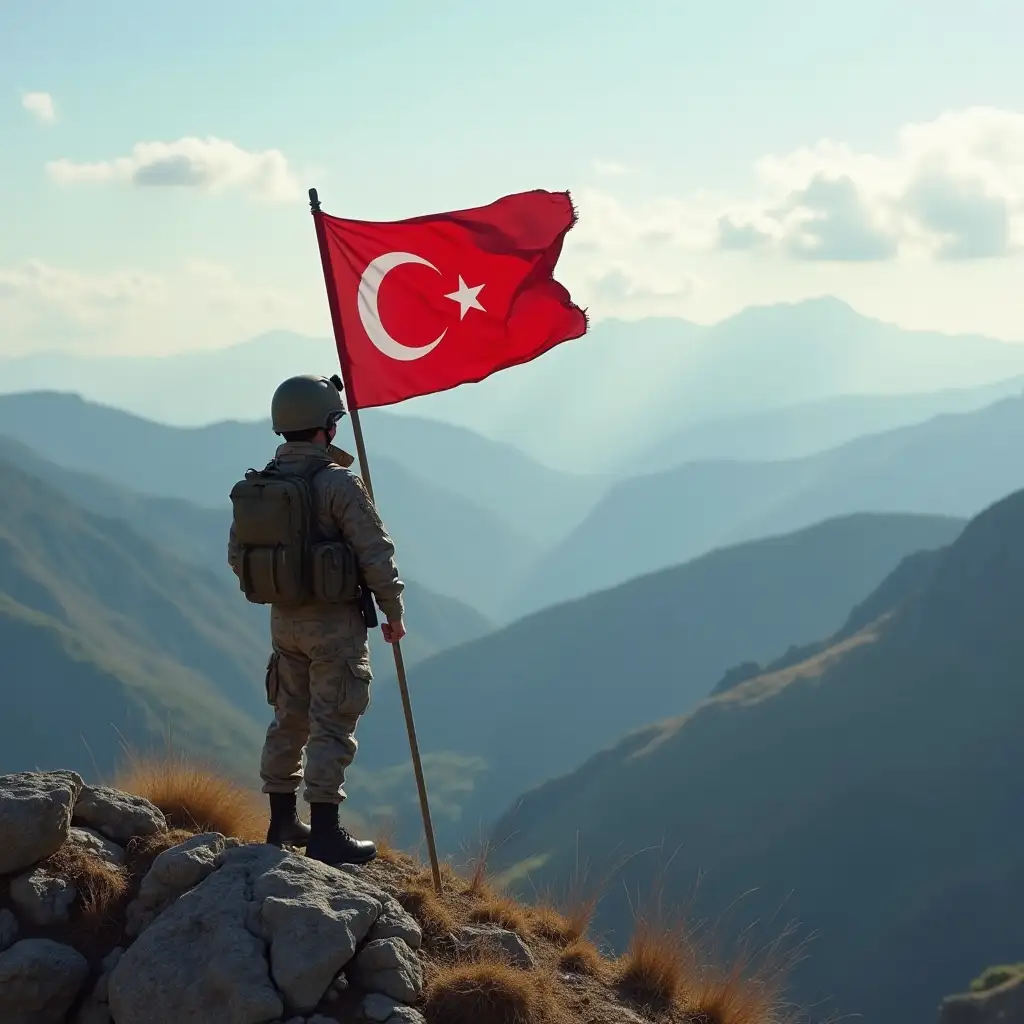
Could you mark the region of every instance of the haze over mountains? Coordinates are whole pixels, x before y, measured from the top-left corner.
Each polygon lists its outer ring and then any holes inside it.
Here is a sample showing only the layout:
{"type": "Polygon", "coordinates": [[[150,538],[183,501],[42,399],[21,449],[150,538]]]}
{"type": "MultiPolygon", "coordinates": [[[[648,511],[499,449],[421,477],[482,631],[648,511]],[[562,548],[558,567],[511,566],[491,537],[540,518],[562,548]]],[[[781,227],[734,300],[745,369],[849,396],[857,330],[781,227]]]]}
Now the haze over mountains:
{"type": "MultiPolygon", "coordinates": [[[[1024,892],[1024,857],[1001,793],[1022,768],[1009,749],[1024,653],[1015,647],[1024,498],[1000,499],[1024,485],[1024,345],[896,330],[824,300],[749,311],[711,329],[671,320],[599,324],[592,336],[486,383],[365,416],[374,486],[408,583],[407,662],[435,824],[444,849],[458,850],[504,816],[494,836],[504,865],[540,884],[565,882],[578,835],[587,861],[684,842],[670,888],[681,896],[704,866],[703,905],[715,916],[751,887],[761,890],[750,910],[773,912],[792,889],[802,923],[821,932],[799,990],[888,1024],[926,1014],[941,995],[1024,940],[1004,906],[1024,892]]],[[[246,604],[225,562],[229,488],[246,468],[267,462],[277,442],[264,416],[272,389],[284,375],[333,366],[331,346],[282,334],[219,352],[160,360],[0,361],[0,437],[0,636],[14,679],[31,679],[0,724],[1,771],[38,764],[108,771],[121,754],[114,740],[162,745],[168,729],[187,752],[211,755],[255,785],[259,745],[270,714],[262,688],[267,647],[266,610],[246,604]]],[[[399,840],[417,843],[421,828],[389,650],[374,634],[374,704],[361,725],[349,807],[365,821],[393,816],[399,840]]],[[[600,923],[614,940],[628,911],[616,895],[600,923]]],[[[625,881],[642,889],[653,865],[641,858],[625,881]]],[[[338,443],[354,450],[346,425],[338,443]]]]}
{"type": "Polygon", "coordinates": [[[903,600],[868,602],[889,613],[807,661],[748,680],[686,714],[653,724],[523,797],[493,833],[493,848],[502,864],[529,867],[529,886],[559,885],[571,877],[582,849],[594,874],[621,864],[599,914],[613,936],[632,913],[626,894],[649,891],[652,872],[672,856],[663,899],[687,902],[694,917],[717,919],[745,893],[727,927],[739,929],[752,921],[799,921],[802,935],[816,934],[792,994],[818,1018],[854,1013],[881,1024],[930,1019],[949,978],[972,978],[981,968],[1023,948],[1024,824],[1011,781],[1023,776],[1024,638],[1018,621],[1024,601],[1024,491],[1019,491],[976,516],[939,559],[915,559],[916,587],[884,585],[903,600]]]}
{"type": "MultiPolygon", "coordinates": [[[[208,542],[207,557],[225,565],[225,546],[230,517],[229,489],[250,466],[265,466],[279,441],[265,422],[249,424],[230,423],[182,431],[64,395],[36,393],[0,397],[0,433],[17,439],[57,465],[106,477],[123,487],[192,503],[186,514],[193,543],[208,542]]],[[[425,464],[417,474],[389,457],[374,458],[372,478],[376,495],[389,528],[402,551],[401,570],[415,581],[430,579],[432,588],[489,616],[499,614],[504,598],[540,554],[540,544],[517,523],[541,520],[533,495],[544,497],[546,480],[552,506],[563,492],[578,505],[571,478],[560,492],[561,475],[540,467],[531,479],[532,464],[512,448],[504,461],[493,455],[488,462],[509,472],[490,489],[487,472],[479,473],[480,489],[499,504],[515,485],[514,474],[519,471],[519,517],[507,506],[507,519],[459,494],[459,487],[445,484],[449,476],[456,476],[464,487],[483,459],[473,456],[474,437],[464,444],[463,432],[428,424],[441,439],[437,444],[460,469],[450,471],[425,464]]],[[[422,436],[412,447],[434,444],[415,424],[392,417],[400,434],[422,436]]],[[[480,440],[479,445],[503,451],[500,447],[480,440]]],[[[399,439],[393,449],[408,451],[399,439]]]]}
{"type": "MultiPolygon", "coordinates": [[[[869,511],[917,512],[969,516],[1018,485],[1022,478],[1015,452],[1024,439],[1024,400],[1014,396],[974,411],[945,414],[905,427],[859,438],[831,450],[794,460],[692,462],[664,472],[614,478],[566,475],[539,465],[510,446],[488,441],[459,428],[373,411],[399,459],[383,455],[373,461],[373,480],[382,512],[399,547],[401,566],[410,579],[478,611],[487,620],[500,623],[667,566],[679,564],[717,547],[806,526],[830,517],[869,511]]],[[[220,562],[229,512],[226,494],[245,467],[264,464],[277,441],[266,423],[223,423],[201,428],[175,429],[59,393],[0,395],[0,433],[16,437],[55,463],[116,481],[122,487],[164,497],[163,503],[150,498],[137,510],[153,524],[167,523],[169,544],[220,562]]]]}
{"type": "MultiPolygon", "coordinates": [[[[950,389],[980,388],[1024,374],[1024,346],[978,337],[911,331],[863,317],[837,299],[823,298],[790,305],[753,307],[709,328],[673,318],[597,322],[587,337],[557,347],[538,361],[502,372],[481,383],[406,402],[394,411],[465,426],[492,438],[516,444],[536,460],[575,473],[618,472],[636,459],[644,460],[659,443],[696,423],[851,395],[918,395],[950,389]]],[[[60,353],[0,360],[0,391],[64,390],[165,423],[195,425],[230,419],[263,419],[271,392],[282,377],[299,372],[329,372],[338,362],[332,341],[276,332],[219,351],[158,358],[144,357],[91,358],[60,353]]],[[[824,445],[855,437],[864,421],[841,406],[828,416],[834,423],[824,445]]],[[[898,404],[876,410],[872,430],[909,422],[898,404]]],[[[926,412],[964,408],[964,396],[949,395],[926,412]]],[[[716,441],[711,452],[691,447],[684,457],[701,458],[722,454],[716,441]]],[[[797,454],[791,450],[761,450],[765,458],[797,454]]],[[[977,405],[999,396],[985,390],[977,405]]]]}
{"type": "Polygon", "coordinates": [[[945,414],[914,425],[856,439],[837,448],[799,459],[773,462],[718,461],[688,463],[666,472],[628,479],[611,488],[582,524],[544,558],[523,585],[512,607],[528,607],[531,594],[544,593],[547,602],[569,599],[715,547],[783,530],[797,529],[825,518],[857,511],[926,512],[958,516],[972,515],[1024,482],[1024,474],[1018,454],[1024,444],[1024,397],[1012,397],[976,411],[945,414]]]}

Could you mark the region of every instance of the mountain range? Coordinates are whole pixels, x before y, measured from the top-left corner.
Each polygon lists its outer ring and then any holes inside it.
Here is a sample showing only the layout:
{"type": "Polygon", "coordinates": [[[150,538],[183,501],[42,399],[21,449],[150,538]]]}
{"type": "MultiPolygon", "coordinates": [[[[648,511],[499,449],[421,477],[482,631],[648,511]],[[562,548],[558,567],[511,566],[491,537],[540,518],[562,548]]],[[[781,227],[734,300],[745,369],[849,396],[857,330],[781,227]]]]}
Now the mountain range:
{"type": "Polygon", "coordinates": [[[613,870],[597,925],[611,935],[626,935],[637,897],[658,876],[665,905],[685,906],[692,920],[714,920],[734,937],[755,922],[757,936],[795,919],[804,938],[813,937],[793,977],[791,996],[820,1019],[854,1013],[881,1024],[929,1019],[953,979],[966,979],[1024,947],[1024,824],[1012,782],[1024,774],[1020,725],[1024,718],[1024,636],[1018,623],[1024,600],[1024,491],[1017,491],[978,514],[943,552],[905,562],[855,613],[868,621],[782,667],[749,676],[690,709],[633,733],[518,800],[490,837],[500,865],[528,888],[566,885],[583,858],[594,877],[613,870]]]}
{"type": "MultiPolygon", "coordinates": [[[[860,315],[838,299],[824,297],[799,303],[749,308],[710,327],[675,318],[598,321],[586,337],[559,346],[540,359],[505,371],[481,383],[403,403],[394,412],[464,426],[490,438],[515,444],[537,461],[575,473],[615,473],[637,461],[642,468],[664,468],[649,461],[657,445],[700,423],[851,396],[895,396],[980,388],[977,406],[1006,394],[984,391],[989,385],[1024,374],[1024,347],[983,337],[907,330],[860,315]]],[[[0,391],[11,392],[46,390],[72,391],[149,419],[192,426],[229,419],[262,420],[272,391],[282,377],[293,373],[332,372],[338,361],[332,341],[273,331],[252,340],[215,351],[154,358],[145,356],[89,357],[65,353],[46,353],[0,360],[0,391]]],[[[865,425],[863,408],[829,413],[826,446],[854,437],[865,425]]],[[[908,410],[901,400],[874,407],[867,429],[882,429],[907,423],[908,410]]],[[[964,408],[965,393],[951,394],[934,405],[920,397],[924,414],[964,408]]],[[[785,457],[806,451],[762,446],[756,456],[785,457]]],[[[717,440],[709,452],[690,447],[684,457],[716,457],[717,440]]]]}
{"type": "MultiPolygon", "coordinates": [[[[530,535],[530,522],[542,522],[538,502],[557,507],[582,513],[582,492],[574,492],[572,477],[560,491],[563,475],[533,464],[515,450],[478,439],[468,432],[429,423],[425,428],[393,416],[380,421],[394,429],[390,450],[402,452],[410,465],[425,461],[417,473],[390,457],[374,458],[371,477],[380,510],[399,550],[402,573],[489,616],[500,615],[505,596],[539,556],[540,542],[530,535]],[[475,473],[480,487],[504,511],[506,518],[465,496],[449,479],[459,479],[464,489],[475,473]],[[437,466],[426,463],[426,452],[432,448],[444,450],[437,466]]],[[[192,430],[169,427],[59,393],[34,393],[0,396],[0,434],[19,441],[59,467],[106,478],[121,487],[149,497],[133,499],[146,514],[158,509],[156,524],[181,516],[171,528],[175,540],[222,566],[230,517],[229,490],[250,466],[263,467],[279,442],[266,422],[253,424],[227,423],[192,430]]]]}
{"type": "MultiPolygon", "coordinates": [[[[583,758],[652,720],[687,709],[708,695],[725,670],[739,662],[780,656],[791,643],[807,643],[839,628],[854,603],[867,596],[906,554],[947,544],[961,530],[961,520],[937,516],[864,514],[828,521],[802,531],[712,552],[695,560],[526,617],[502,629],[451,648],[421,662],[410,676],[420,744],[424,751],[474,758],[475,774],[467,777],[459,812],[439,830],[442,842],[456,845],[467,835],[477,835],[520,791],[570,769],[583,758]]],[[[360,764],[375,770],[385,770],[398,750],[406,760],[402,712],[394,685],[377,689],[374,712],[360,725],[360,764]]]]}
{"type": "MultiPolygon", "coordinates": [[[[119,758],[121,742],[145,747],[172,741],[186,750],[251,775],[269,716],[262,681],[269,645],[267,609],[246,603],[227,565],[224,514],[180,500],[143,496],[93,474],[57,467],[23,444],[0,436],[0,614],[6,678],[15,696],[0,727],[0,773],[27,762],[106,770],[119,758]]],[[[407,582],[407,608],[417,627],[405,646],[408,664],[491,630],[491,622],[459,601],[438,595],[413,580],[407,582]]],[[[379,678],[386,680],[391,672],[384,644],[375,633],[373,642],[379,678]]],[[[375,791],[387,791],[386,780],[376,779],[375,791]]]]}
{"type": "Polygon", "coordinates": [[[1024,443],[1024,397],[1006,398],[979,410],[941,415],[917,424],[859,438],[828,451],[798,459],[771,462],[717,461],[689,463],[666,472],[635,477],[613,486],[583,522],[541,560],[510,602],[510,609],[527,608],[534,594],[544,594],[546,604],[573,598],[668,564],[678,563],[714,547],[802,527],[826,518],[861,511],[924,512],[957,516],[970,516],[1024,483],[1019,453],[1024,443]]]}
{"type": "MultiPolygon", "coordinates": [[[[933,512],[967,517],[1020,483],[1014,445],[1024,440],[1024,400],[1006,397],[981,409],[940,415],[919,423],[856,439],[835,449],[796,459],[770,461],[703,461],[618,480],[566,475],[539,465],[509,446],[491,442],[460,429],[379,412],[380,434],[391,438],[386,450],[402,453],[406,465],[384,456],[373,463],[373,481],[381,510],[398,546],[400,567],[412,580],[473,610],[477,622],[503,624],[544,608],[693,558],[708,550],[859,511],[933,512]]],[[[272,454],[274,437],[267,424],[226,423],[195,429],[172,428],[59,393],[0,396],[0,434],[16,437],[56,464],[105,478],[134,493],[137,514],[165,532],[168,545],[221,568],[229,513],[225,495],[243,470],[272,454]]]]}

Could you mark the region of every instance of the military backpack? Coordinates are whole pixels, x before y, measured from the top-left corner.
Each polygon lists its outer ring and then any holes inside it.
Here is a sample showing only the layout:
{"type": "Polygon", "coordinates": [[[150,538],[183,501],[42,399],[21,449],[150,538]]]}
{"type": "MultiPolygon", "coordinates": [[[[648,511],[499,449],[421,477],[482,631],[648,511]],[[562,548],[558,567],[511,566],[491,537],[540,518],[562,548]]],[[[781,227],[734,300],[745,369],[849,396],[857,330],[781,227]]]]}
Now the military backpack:
{"type": "Polygon", "coordinates": [[[329,466],[320,460],[310,460],[310,465],[296,472],[284,472],[273,460],[262,470],[249,469],[230,491],[235,534],[239,549],[238,575],[240,588],[249,602],[257,604],[337,603],[360,600],[362,596],[361,576],[354,550],[343,538],[321,538],[318,528],[313,497],[313,479],[329,466]]]}

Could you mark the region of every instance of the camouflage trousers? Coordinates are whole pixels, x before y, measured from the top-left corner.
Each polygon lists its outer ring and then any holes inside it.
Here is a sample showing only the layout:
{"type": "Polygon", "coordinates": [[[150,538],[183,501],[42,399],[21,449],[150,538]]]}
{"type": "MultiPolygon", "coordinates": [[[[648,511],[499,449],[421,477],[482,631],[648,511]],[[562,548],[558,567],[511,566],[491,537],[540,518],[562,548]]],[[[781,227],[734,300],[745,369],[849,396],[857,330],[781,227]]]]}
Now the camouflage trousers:
{"type": "Polygon", "coordinates": [[[346,798],[344,786],[346,772],[359,749],[355,736],[357,721],[370,705],[371,672],[366,628],[357,606],[352,605],[284,610],[274,606],[271,611],[271,635],[273,650],[266,669],[267,700],[275,709],[275,717],[266,734],[261,761],[263,793],[294,793],[303,780],[302,754],[305,747],[305,799],[310,802],[339,803],[346,798]]]}

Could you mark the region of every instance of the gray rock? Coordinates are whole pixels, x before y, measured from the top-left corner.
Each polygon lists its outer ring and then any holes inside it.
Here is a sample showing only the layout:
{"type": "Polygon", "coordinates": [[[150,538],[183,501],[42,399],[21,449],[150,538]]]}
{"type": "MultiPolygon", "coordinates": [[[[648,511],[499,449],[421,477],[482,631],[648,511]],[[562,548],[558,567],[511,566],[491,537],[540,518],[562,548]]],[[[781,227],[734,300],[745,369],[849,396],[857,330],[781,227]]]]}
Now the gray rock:
{"type": "Polygon", "coordinates": [[[115,947],[102,959],[101,964],[103,971],[109,972],[114,969],[124,953],[123,947],[115,947]]]}
{"type": "Polygon", "coordinates": [[[11,946],[17,939],[19,932],[19,926],[16,916],[8,909],[4,908],[0,910],[0,954],[11,946]]]}
{"type": "Polygon", "coordinates": [[[426,1024],[424,1016],[417,1010],[410,1006],[403,1005],[398,1007],[392,1015],[387,1020],[384,1024],[426,1024]]]}
{"type": "Polygon", "coordinates": [[[536,960],[531,950],[517,933],[495,926],[466,926],[458,930],[457,939],[461,945],[471,947],[487,946],[499,950],[512,965],[530,970],[536,966],[536,960]]]}
{"type": "Polygon", "coordinates": [[[0,1019],[5,1024],[62,1024],[70,1008],[77,997],[89,974],[88,962],[76,950],[48,939],[26,939],[18,942],[0,956],[0,1019]]]}
{"type": "Polygon", "coordinates": [[[101,833],[104,837],[119,843],[125,843],[132,838],[149,836],[167,830],[166,820],[162,812],[148,800],[104,786],[83,786],[74,808],[73,823],[87,826],[101,833]]]}
{"type": "Polygon", "coordinates": [[[259,862],[226,863],[184,894],[154,920],[125,951],[112,971],[109,984],[109,1005],[116,1024],[178,1024],[182,1021],[224,1021],[226,1008],[230,1008],[230,1024],[264,1024],[284,1016],[284,1002],[269,979],[263,939],[248,929],[250,909],[254,904],[254,887],[260,868],[259,862]]]}
{"type": "Polygon", "coordinates": [[[377,993],[370,993],[363,1001],[360,1008],[362,1014],[368,1021],[384,1023],[391,1017],[401,1004],[388,996],[377,993]]]}
{"type": "Polygon", "coordinates": [[[356,879],[320,863],[265,845],[224,847],[211,873],[157,916],[124,953],[112,973],[109,986],[110,1007],[116,1024],[179,1024],[183,1020],[224,1020],[224,1007],[231,1006],[231,1024],[263,1024],[315,1008],[381,913],[382,906],[356,879]]]}
{"type": "Polygon", "coordinates": [[[401,938],[388,938],[369,942],[359,951],[348,970],[350,981],[369,992],[381,993],[403,1003],[413,1003],[423,992],[423,976],[421,963],[417,955],[401,938]]]}
{"type": "Polygon", "coordinates": [[[67,921],[70,917],[71,910],[78,896],[77,890],[71,882],[42,868],[37,868],[12,880],[9,888],[11,900],[23,916],[37,926],[48,926],[67,921]]]}
{"type": "Polygon", "coordinates": [[[0,876],[22,870],[55,853],[65,842],[71,825],[72,809],[83,785],[83,780],[75,772],[24,772],[0,776],[0,876]]]}
{"type": "Polygon", "coordinates": [[[1024,1019],[1024,979],[1009,979],[1002,984],[986,991],[960,994],[943,998],[939,1008],[939,1024],[1015,1024],[1024,1019]]]}
{"type": "MultiPolygon", "coordinates": [[[[269,861],[263,855],[267,866],[256,880],[255,893],[261,904],[260,918],[263,932],[269,942],[271,975],[291,1008],[310,1011],[318,1004],[339,972],[351,959],[381,913],[382,906],[357,879],[319,862],[292,855],[269,861]]],[[[225,857],[226,862],[254,855],[249,851],[274,848],[251,847],[225,857]]]]}
{"type": "Polygon", "coordinates": [[[105,956],[101,962],[101,973],[88,997],[83,1001],[74,1019],[74,1024],[114,1024],[108,1003],[110,976],[124,952],[123,948],[117,947],[105,956]]]}
{"type": "Polygon", "coordinates": [[[238,843],[234,840],[228,840],[218,833],[203,833],[160,853],[155,859],[141,883],[137,897],[126,907],[126,933],[130,936],[137,936],[168,906],[184,893],[196,886],[215,869],[219,857],[230,847],[238,843]]]}
{"type": "Polygon", "coordinates": [[[125,852],[123,848],[107,839],[94,830],[80,827],[72,827],[69,832],[68,841],[74,844],[84,851],[92,854],[114,867],[124,866],[125,862],[125,852]]]}
{"type": "Polygon", "coordinates": [[[420,950],[422,943],[422,930],[413,916],[407,912],[395,898],[377,889],[373,894],[382,902],[382,913],[373,926],[368,936],[370,941],[389,938],[401,938],[412,950],[420,950]]]}
{"type": "Polygon", "coordinates": [[[339,1024],[336,1020],[320,1014],[316,1014],[308,1018],[307,1024],[339,1024]]]}

